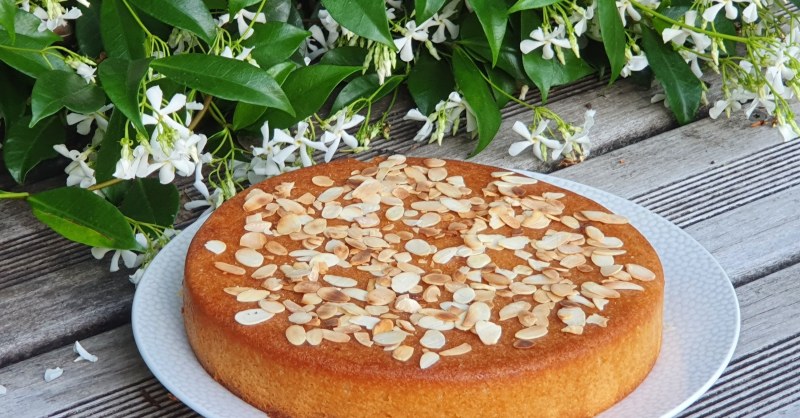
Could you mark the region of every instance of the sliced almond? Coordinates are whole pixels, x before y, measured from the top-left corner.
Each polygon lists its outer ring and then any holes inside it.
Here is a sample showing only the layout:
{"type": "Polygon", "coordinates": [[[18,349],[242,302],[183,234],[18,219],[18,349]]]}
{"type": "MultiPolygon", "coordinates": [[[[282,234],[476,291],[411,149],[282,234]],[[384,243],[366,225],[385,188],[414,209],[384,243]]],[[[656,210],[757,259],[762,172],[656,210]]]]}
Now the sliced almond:
{"type": "Polygon", "coordinates": [[[264,310],[257,308],[241,311],[236,313],[234,317],[236,322],[242,325],[255,325],[266,321],[272,318],[275,315],[264,310]]]}
{"type": "Polygon", "coordinates": [[[207,250],[217,255],[221,254],[225,251],[227,246],[224,242],[217,240],[209,240],[204,245],[207,250]]]}
{"type": "Polygon", "coordinates": [[[432,352],[426,352],[421,356],[420,361],[420,369],[426,369],[432,366],[440,360],[439,354],[432,352]]]}
{"type": "Polygon", "coordinates": [[[438,353],[442,356],[453,356],[462,355],[470,352],[472,349],[471,345],[467,343],[462,343],[462,344],[440,352],[438,353]]]}
{"type": "Polygon", "coordinates": [[[414,348],[410,346],[404,345],[400,345],[392,352],[392,356],[397,360],[405,362],[409,360],[412,356],[414,352],[414,348]]]}
{"type": "Polygon", "coordinates": [[[306,331],[302,326],[298,325],[291,325],[286,329],[285,334],[289,342],[293,345],[298,346],[303,345],[306,341],[306,331]]]}
{"type": "Polygon", "coordinates": [[[316,176],[312,177],[312,183],[315,185],[322,187],[329,187],[333,185],[334,181],[330,178],[326,176],[316,176]]]}
{"type": "Polygon", "coordinates": [[[645,281],[653,281],[656,277],[655,273],[647,268],[637,264],[626,264],[625,267],[626,271],[634,278],[638,280],[645,281]]]}
{"type": "Polygon", "coordinates": [[[214,265],[216,268],[224,272],[236,275],[244,275],[247,271],[242,267],[222,262],[215,262],[214,265]]]}
{"type": "Polygon", "coordinates": [[[545,336],[548,332],[548,328],[543,326],[533,326],[531,327],[525,328],[517,332],[515,335],[516,338],[524,340],[533,340],[545,336]]]}

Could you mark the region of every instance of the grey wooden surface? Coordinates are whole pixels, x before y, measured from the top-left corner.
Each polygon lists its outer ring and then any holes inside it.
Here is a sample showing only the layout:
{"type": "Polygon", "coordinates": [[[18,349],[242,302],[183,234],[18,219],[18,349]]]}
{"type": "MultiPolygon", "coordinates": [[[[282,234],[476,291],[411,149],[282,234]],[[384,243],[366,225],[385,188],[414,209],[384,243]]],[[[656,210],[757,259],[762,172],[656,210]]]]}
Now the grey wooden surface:
{"type": "MultiPolygon", "coordinates": [[[[511,168],[533,169],[588,184],[640,203],[685,229],[717,258],[733,282],[742,308],[742,334],[732,362],[719,381],[681,416],[694,417],[717,416],[800,416],[800,368],[794,366],[800,358],[800,174],[800,141],[784,143],[774,130],[754,126],[741,116],[719,122],[704,118],[679,128],[661,104],[650,104],[651,92],[623,82],[608,88],[606,80],[588,79],[553,92],[548,105],[568,119],[581,123],[587,105],[597,111],[591,156],[585,163],[561,169],[536,162],[528,155],[511,158],[506,151],[515,134],[509,129],[516,119],[527,121],[531,114],[517,104],[504,108],[504,122],[499,137],[473,161],[511,168]]],[[[107,260],[94,261],[87,248],[61,239],[38,224],[21,201],[0,201],[0,324],[0,385],[6,385],[8,393],[0,398],[0,417],[193,416],[193,412],[165,391],[147,369],[136,350],[129,325],[133,288],[127,281],[125,272],[109,274],[107,260]],[[98,363],[73,363],[72,343],[78,339],[101,359],[98,363]],[[45,368],[64,367],[64,376],[48,384],[42,380],[45,368]]],[[[391,113],[393,140],[376,142],[360,159],[388,153],[465,158],[473,146],[463,135],[446,139],[441,147],[410,142],[419,125],[401,120],[405,108],[391,113]]],[[[63,176],[28,185],[39,190],[63,184],[63,176]]],[[[0,188],[13,188],[9,177],[0,175],[0,188]]],[[[182,226],[193,220],[190,214],[179,219],[182,226]]],[[[190,190],[183,190],[184,200],[195,194],[190,190]]]]}

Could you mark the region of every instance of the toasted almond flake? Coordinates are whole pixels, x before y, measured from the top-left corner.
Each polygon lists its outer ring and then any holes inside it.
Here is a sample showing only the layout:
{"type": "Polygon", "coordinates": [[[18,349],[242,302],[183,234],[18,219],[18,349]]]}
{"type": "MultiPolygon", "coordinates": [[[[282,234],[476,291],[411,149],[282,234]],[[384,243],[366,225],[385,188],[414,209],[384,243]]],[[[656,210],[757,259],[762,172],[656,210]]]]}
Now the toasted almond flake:
{"type": "Polygon", "coordinates": [[[601,327],[606,327],[609,319],[598,314],[592,314],[586,319],[586,323],[588,324],[592,324],[597,325],[601,327]]]}
{"type": "Polygon", "coordinates": [[[343,332],[325,329],[323,329],[322,332],[325,340],[337,343],[346,343],[350,341],[350,336],[343,332]]]}
{"type": "Polygon", "coordinates": [[[512,250],[520,250],[526,246],[527,246],[530,241],[529,237],[523,236],[517,236],[513,237],[509,237],[498,240],[498,245],[501,247],[512,250]]]}
{"type": "Polygon", "coordinates": [[[387,305],[393,302],[396,296],[395,292],[390,289],[383,287],[376,287],[376,288],[368,292],[367,298],[367,302],[371,304],[380,306],[387,305]]]}
{"type": "Polygon", "coordinates": [[[356,341],[363,345],[367,347],[372,347],[373,343],[368,332],[357,332],[352,335],[355,337],[356,341]]]}
{"type": "Polygon", "coordinates": [[[45,370],[44,377],[45,382],[50,382],[60,377],[63,373],[63,369],[59,368],[61,367],[57,367],[55,368],[49,368],[45,370]]]}
{"type": "Polygon", "coordinates": [[[225,251],[227,246],[224,242],[217,240],[210,240],[205,243],[205,248],[209,251],[217,255],[221,254],[225,251]]]}
{"type": "Polygon", "coordinates": [[[471,268],[476,269],[480,269],[486,266],[491,262],[491,258],[487,254],[483,253],[484,254],[477,254],[467,257],[467,265],[471,268]]]}
{"type": "Polygon", "coordinates": [[[468,287],[464,287],[457,290],[453,293],[453,301],[458,303],[467,304],[471,303],[475,298],[475,292],[472,288],[468,287]]]}
{"type": "Polygon", "coordinates": [[[412,272],[403,272],[391,278],[391,287],[394,292],[399,293],[407,293],[415,286],[419,283],[421,278],[419,274],[412,272]]]}
{"type": "Polygon", "coordinates": [[[442,167],[446,165],[446,161],[441,159],[433,158],[428,158],[423,160],[423,163],[426,167],[431,168],[442,167]]]}
{"type": "Polygon", "coordinates": [[[497,344],[500,338],[502,333],[502,329],[500,326],[489,321],[478,321],[475,325],[475,330],[478,336],[482,342],[486,345],[492,345],[497,344]]]}
{"type": "Polygon", "coordinates": [[[615,214],[597,211],[582,211],[581,214],[589,220],[606,224],[626,224],[629,222],[628,219],[622,216],[615,214]]]}
{"type": "Polygon", "coordinates": [[[623,266],[621,265],[614,264],[609,266],[604,266],[600,268],[601,275],[605,276],[606,277],[612,276],[616,274],[622,270],[623,266]]]}
{"type": "Polygon", "coordinates": [[[433,167],[428,170],[428,177],[431,181],[438,182],[443,180],[447,178],[448,173],[445,167],[433,167]]]}
{"type": "Polygon", "coordinates": [[[261,193],[248,198],[243,205],[243,209],[248,212],[253,211],[259,209],[263,207],[272,201],[274,197],[271,195],[260,191],[261,193]]]}
{"type": "Polygon", "coordinates": [[[289,342],[293,345],[298,346],[303,345],[306,341],[306,331],[302,326],[298,325],[291,325],[286,329],[285,334],[289,342]]]}
{"type": "Polygon", "coordinates": [[[412,356],[414,352],[414,348],[410,346],[405,345],[401,345],[394,349],[392,353],[393,358],[397,360],[405,362],[409,360],[412,356]]]}
{"type": "Polygon", "coordinates": [[[307,234],[312,235],[317,235],[323,232],[327,227],[327,220],[323,218],[319,218],[311,221],[303,226],[302,230],[307,234]]]}
{"type": "Polygon", "coordinates": [[[264,247],[269,253],[280,256],[288,255],[288,250],[282,244],[277,241],[268,241],[264,247]]]}
{"type": "Polygon", "coordinates": [[[254,309],[249,309],[238,312],[235,314],[234,318],[237,323],[248,326],[258,324],[266,321],[272,318],[274,314],[259,308],[252,308],[254,309]]]}
{"type": "Polygon", "coordinates": [[[519,331],[515,335],[515,337],[522,340],[533,340],[545,336],[548,332],[548,328],[544,326],[533,326],[531,327],[525,328],[519,331]]]}
{"type": "Polygon", "coordinates": [[[385,212],[385,216],[388,220],[392,221],[396,221],[402,218],[405,211],[405,210],[403,206],[394,206],[390,208],[385,212]]]}
{"type": "Polygon", "coordinates": [[[440,264],[445,264],[449,262],[456,254],[458,250],[458,247],[449,247],[440,250],[434,254],[432,258],[433,262],[440,264]]]}
{"type": "Polygon", "coordinates": [[[372,340],[376,344],[380,346],[394,346],[400,344],[406,339],[407,333],[400,331],[394,330],[393,331],[383,332],[373,336],[372,340]]]}
{"type": "Polygon", "coordinates": [[[439,201],[443,207],[451,211],[458,213],[466,213],[470,212],[472,208],[472,204],[467,200],[459,200],[449,197],[441,197],[439,201]]]}
{"type": "Polygon", "coordinates": [[[284,305],[276,301],[270,300],[258,300],[258,304],[260,308],[269,313],[275,314],[280,313],[285,311],[286,309],[284,305]]]}
{"type": "Polygon", "coordinates": [[[249,232],[242,235],[239,242],[240,246],[253,249],[260,249],[265,245],[267,241],[267,237],[263,233],[257,232],[249,232]]]}
{"type": "Polygon", "coordinates": [[[236,296],[237,295],[242,292],[246,290],[251,289],[250,287],[234,286],[232,287],[227,287],[223,289],[225,293],[236,296]]]}
{"type": "Polygon", "coordinates": [[[550,286],[550,291],[557,296],[562,297],[567,297],[577,293],[576,289],[576,285],[569,283],[557,283],[550,286]]]}
{"type": "Polygon", "coordinates": [[[335,219],[339,217],[343,209],[341,205],[336,204],[334,205],[329,205],[325,206],[321,212],[321,216],[325,219],[335,219]]]}
{"type": "Polygon", "coordinates": [[[505,175],[500,178],[504,182],[516,185],[529,185],[538,183],[538,180],[529,177],[516,175],[505,175]]]}
{"type": "Polygon", "coordinates": [[[469,343],[462,343],[462,344],[440,352],[439,354],[442,356],[456,356],[465,354],[470,352],[473,349],[469,343]]]}
{"type": "Polygon", "coordinates": [[[404,248],[412,254],[420,256],[428,256],[431,252],[431,247],[426,241],[419,239],[411,239],[405,244],[404,248]]]}
{"type": "Polygon", "coordinates": [[[602,285],[608,288],[615,290],[626,290],[645,291],[644,287],[641,286],[635,283],[623,281],[613,281],[611,282],[607,282],[602,285]]]}
{"type": "Polygon", "coordinates": [[[236,259],[239,263],[248,267],[259,267],[264,263],[264,258],[262,254],[257,251],[253,249],[247,248],[243,248],[236,251],[235,256],[236,259]]]}
{"type": "Polygon", "coordinates": [[[322,280],[325,281],[334,286],[342,288],[354,287],[359,283],[354,279],[346,277],[334,275],[327,275],[323,276],[322,280]]]}
{"type": "MultiPolygon", "coordinates": [[[[580,307],[574,306],[576,307],[564,307],[558,310],[557,315],[562,322],[568,326],[574,326],[581,327],[585,325],[586,321],[586,316],[584,311],[580,307]]],[[[566,332],[571,332],[569,331],[563,331],[566,332]]]]}
{"type": "Polygon", "coordinates": [[[614,265],[614,260],[613,256],[604,255],[596,253],[592,253],[591,258],[592,262],[598,267],[602,267],[614,265]]]}
{"type": "Polygon", "coordinates": [[[317,295],[323,300],[328,302],[341,303],[347,302],[351,299],[349,296],[340,290],[334,287],[322,287],[317,291],[317,295]]]}
{"type": "Polygon", "coordinates": [[[244,268],[226,263],[222,262],[214,262],[214,266],[218,269],[224,272],[236,275],[243,275],[247,272],[244,268]]]}
{"type": "Polygon", "coordinates": [[[307,323],[311,321],[313,317],[310,313],[303,311],[298,311],[289,315],[288,320],[293,323],[302,325],[307,323]]]}
{"type": "Polygon", "coordinates": [[[329,187],[333,185],[334,181],[330,178],[326,176],[315,176],[313,177],[312,178],[312,183],[320,187],[329,187]]]}
{"type": "Polygon", "coordinates": [[[620,294],[616,291],[608,288],[600,284],[590,281],[582,283],[581,288],[582,292],[588,292],[592,294],[597,295],[602,298],[608,299],[611,298],[619,298],[620,294]]]}
{"type": "Polygon", "coordinates": [[[635,279],[643,281],[653,281],[656,277],[655,273],[647,268],[640,265],[630,263],[632,264],[626,264],[625,267],[626,271],[635,279]]]}
{"type": "Polygon", "coordinates": [[[437,225],[441,221],[442,217],[438,213],[432,212],[424,214],[417,220],[416,226],[422,228],[432,227],[437,225]]]}
{"type": "Polygon", "coordinates": [[[421,345],[427,348],[432,349],[441,349],[445,345],[446,341],[445,335],[441,331],[435,330],[427,330],[423,336],[419,341],[421,345]]]}
{"type": "Polygon", "coordinates": [[[531,309],[531,304],[526,301],[516,301],[508,304],[501,308],[499,312],[499,320],[502,321],[517,317],[521,311],[522,312],[527,311],[531,309]]]}
{"type": "Polygon", "coordinates": [[[426,369],[432,366],[440,360],[439,354],[430,351],[423,353],[420,359],[420,369],[426,369]]]}
{"type": "Polygon", "coordinates": [[[332,187],[328,189],[323,192],[317,197],[317,201],[324,203],[330,202],[339,198],[344,192],[344,187],[332,187]]]}
{"type": "Polygon", "coordinates": [[[280,219],[276,227],[276,232],[281,235],[286,235],[290,234],[294,232],[299,232],[302,226],[300,218],[297,214],[293,213],[288,213],[280,219]]]}
{"type": "Polygon", "coordinates": [[[251,275],[252,278],[257,279],[263,279],[272,276],[277,270],[277,264],[269,264],[261,267],[254,271],[251,275]]]}
{"type": "Polygon", "coordinates": [[[248,289],[243,291],[236,295],[237,301],[240,302],[257,302],[265,298],[269,295],[269,291],[262,289],[248,289]]]}

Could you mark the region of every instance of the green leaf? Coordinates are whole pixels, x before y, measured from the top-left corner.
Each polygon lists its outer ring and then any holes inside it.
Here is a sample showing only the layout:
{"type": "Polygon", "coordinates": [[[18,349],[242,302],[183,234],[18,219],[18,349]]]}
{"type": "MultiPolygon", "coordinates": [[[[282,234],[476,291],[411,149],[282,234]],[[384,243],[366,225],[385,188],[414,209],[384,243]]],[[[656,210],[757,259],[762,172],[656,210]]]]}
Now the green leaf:
{"type": "Polygon", "coordinates": [[[144,32],[122,0],[103,0],[100,6],[100,34],[107,56],[131,60],[141,59],[146,57],[144,46],[145,38],[144,32]]]}
{"type": "MultiPolygon", "coordinates": [[[[230,0],[229,5],[229,10],[230,16],[233,16],[241,10],[252,5],[259,3],[262,0],[230,0]]],[[[272,4],[269,5],[272,7],[272,4]]]]}
{"type": "Polygon", "coordinates": [[[251,55],[262,68],[268,68],[286,60],[298,49],[311,33],[289,24],[280,22],[266,22],[268,23],[258,25],[254,28],[252,36],[242,43],[247,47],[255,47],[251,55]]]}
{"type": "MultiPolygon", "coordinates": [[[[492,54],[491,50],[487,44],[485,36],[478,20],[474,15],[470,15],[465,18],[461,24],[459,39],[458,44],[462,45],[470,51],[488,61],[492,61],[492,54]]],[[[525,80],[527,77],[522,62],[521,53],[519,49],[519,38],[511,32],[504,37],[500,50],[496,66],[519,80],[525,80]]]]}
{"type": "Polygon", "coordinates": [[[663,43],[660,35],[651,29],[643,27],[642,31],[643,47],[650,66],[656,77],[663,86],[668,104],[679,123],[683,125],[693,121],[699,106],[703,90],[703,84],[692,72],[689,66],[683,59],[681,55],[670,46],[663,43]]]}
{"type": "Polygon", "coordinates": [[[23,183],[28,172],[41,161],[57,156],[57,152],[53,149],[53,145],[64,143],[65,139],[63,126],[57,117],[48,118],[32,128],[28,127],[30,118],[26,116],[10,125],[3,149],[3,155],[6,167],[17,183],[23,183]]]}
{"type": "Polygon", "coordinates": [[[238,102],[235,107],[232,124],[234,130],[238,130],[249,127],[259,121],[263,114],[266,112],[267,108],[263,106],[255,105],[242,102],[238,102]]]}
{"type": "Polygon", "coordinates": [[[362,66],[366,59],[367,53],[366,49],[354,46],[344,46],[335,48],[324,54],[320,60],[320,64],[344,66],[362,66]]]}
{"type": "Polygon", "coordinates": [[[142,59],[131,61],[113,57],[105,59],[98,67],[98,75],[103,88],[110,99],[114,104],[134,125],[142,133],[146,132],[141,120],[138,97],[140,84],[149,67],[149,59],[142,59]]]}
{"type": "Polygon", "coordinates": [[[563,0],[518,0],[508,11],[509,14],[524,10],[536,9],[551,5],[557,3],[561,2],[563,0]]]}
{"type": "Polygon", "coordinates": [[[501,122],[501,114],[493,98],[489,86],[484,79],[480,70],[472,59],[460,48],[455,48],[453,55],[453,71],[456,82],[466,101],[472,109],[476,118],[478,131],[478,140],[474,150],[470,153],[470,157],[477,155],[493,140],[499,129],[501,122]]]}
{"type": "Polygon", "coordinates": [[[7,133],[10,124],[16,124],[18,120],[23,114],[26,108],[27,97],[30,92],[29,88],[24,84],[19,83],[16,77],[17,73],[4,65],[0,65],[0,95],[0,119],[5,119],[6,131],[7,133]]]}
{"type": "Polygon", "coordinates": [[[615,0],[598,0],[598,8],[600,31],[604,48],[609,60],[611,68],[610,83],[613,83],[619,75],[626,62],[625,54],[626,42],[626,37],[624,27],[617,8],[615,0]]]}
{"type": "Polygon", "coordinates": [[[17,70],[33,78],[37,78],[42,74],[55,70],[71,71],[71,68],[65,63],[61,54],[51,51],[43,52],[43,48],[47,47],[42,39],[33,38],[17,33],[15,42],[12,43],[6,32],[0,32],[0,60],[17,70]]]}
{"type": "Polygon", "coordinates": [[[78,44],[80,53],[89,57],[96,58],[100,56],[104,49],[101,37],[97,36],[100,32],[100,24],[98,12],[99,7],[86,7],[79,5],[82,14],[81,18],[75,21],[75,34],[78,44]]]}
{"type": "Polygon", "coordinates": [[[516,80],[504,71],[498,68],[492,68],[488,65],[486,65],[486,74],[495,86],[499,87],[499,90],[493,87],[492,92],[496,102],[497,102],[498,108],[501,108],[510,101],[509,95],[514,96],[517,89],[517,84],[516,80]]]}
{"type": "Polygon", "coordinates": [[[291,16],[294,10],[295,11],[293,0],[268,0],[268,7],[265,7],[262,11],[265,15],[267,21],[289,22],[291,16]]]}
{"type": "Polygon", "coordinates": [[[430,18],[441,9],[445,2],[445,0],[415,0],[415,14],[417,26],[423,23],[430,18]]]}
{"type": "Polygon", "coordinates": [[[75,112],[86,114],[94,112],[105,104],[105,95],[102,89],[92,83],[88,83],[81,77],[70,71],[51,71],[41,75],[33,86],[31,105],[33,116],[29,126],[34,125],[44,118],[53,114],[64,107],[75,112]]]}
{"type": "MultiPolygon", "coordinates": [[[[524,68],[528,76],[540,90],[543,102],[546,102],[549,91],[552,86],[564,85],[593,73],[594,69],[590,67],[587,63],[571,54],[564,54],[565,60],[564,66],[555,58],[549,60],[542,58],[542,50],[538,49],[522,56],[524,68]]],[[[540,18],[530,11],[524,11],[522,14],[522,33],[528,33],[541,24],[540,18]]]]}
{"type": "Polygon", "coordinates": [[[43,192],[30,196],[27,200],[33,210],[34,216],[62,236],[73,241],[95,247],[131,250],[138,250],[142,249],[135,239],[132,229],[120,211],[106,200],[90,191],[75,187],[64,187],[43,192]]]}
{"type": "Polygon", "coordinates": [[[135,220],[170,228],[173,225],[180,206],[178,190],[174,184],[161,184],[158,179],[148,178],[132,180],[119,208],[124,215],[135,220]]]}
{"type": "Polygon", "coordinates": [[[223,99],[277,108],[289,113],[295,113],[285,93],[274,79],[265,71],[244,62],[219,56],[191,53],[162,58],[151,62],[151,67],[157,71],[179,83],[223,99]]]}
{"type": "Polygon", "coordinates": [[[134,5],[151,16],[167,24],[192,32],[209,44],[213,43],[216,36],[216,26],[212,17],[208,9],[205,5],[202,0],[136,0],[134,5]]]}
{"type": "Polygon", "coordinates": [[[62,38],[49,30],[39,31],[38,29],[41,24],[41,19],[30,13],[17,9],[15,17],[15,30],[18,35],[24,35],[31,39],[39,40],[41,47],[48,46],[56,42],[62,41],[62,38]]]}
{"type": "Polygon", "coordinates": [[[289,61],[284,61],[286,62],[279,63],[267,69],[267,73],[276,80],[277,83],[281,85],[285,82],[288,76],[299,66],[293,62],[289,61]]]}
{"type": "Polygon", "coordinates": [[[384,0],[321,0],[322,4],[330,14],[332,18],[342,26],[359,36],[386,44],[394,49],[394,42],[389,30],[388,20],[386,14],[385,4],[384,0]]]}
{"type": "Polygon", "coordinates": [[[497,65],[500,49],[505,35],[508,18],[504,2],[496,0],[471,0],[470,3],[481,24],[489,44],[491,50],[492,62],[492,66],[497,65]]]}
{"type": "Polygon", "coordinates": [[[405,76],[393,76],[384,80],[384,84],[379,84],[379,79],[377,74],[369,74],[354,79],[347,84],[341,91],[335,100],[331,107],[330,114],[334,114],[359,99],[365,98],[375,102],[397,88],[401,82],[405,79],[405,76]]]}
{"type": "Polygon", "coordinates": [[[15,16],[18,10],[15,0],[0,0],[0,24],[5,28],[12,43],[14,43],[16,35],[15,26],[15,16]]]}
{"type": "Polygon", "coordinates": [[[269,122],[271,127],[280,129],[287,128],[311,115],[320,109],[335,87],[347,77],[356,72],[361,71],[363,67],[345,67],[319,64],[300,68],[291,73],[282,86],[295,111],[294,116],[281,111],[272,109],[266,111],[264,116],[269,122]]]}
{"type": "MultiPolygon", "coordinates": [[[[128,121],[119,109],[115,108],[112,113],[101,143],[95,166],[95,176],[98,182],[103,182],[111,179],[116,168],[117,161],[120,160],[122,147],[120,141],[125,135],[125,127],[128,121]]],[[[105,194],[107,189],[102,189],[105,194]]]]}
{"type": "Polygon", "coordinates": [[[452,76],[452,72],[447,62],[442,60],[437,60],[426,52],[420,54],[419,58],[414,66],[412,66],[408,77],[408,89],[417,107],[422,114],[428,115],[434,112],[436,104],[446,99],[451,92],[455,90],[455,82],[452,76]],[[432,77],[435,73],[436,77],[432,77]]]}

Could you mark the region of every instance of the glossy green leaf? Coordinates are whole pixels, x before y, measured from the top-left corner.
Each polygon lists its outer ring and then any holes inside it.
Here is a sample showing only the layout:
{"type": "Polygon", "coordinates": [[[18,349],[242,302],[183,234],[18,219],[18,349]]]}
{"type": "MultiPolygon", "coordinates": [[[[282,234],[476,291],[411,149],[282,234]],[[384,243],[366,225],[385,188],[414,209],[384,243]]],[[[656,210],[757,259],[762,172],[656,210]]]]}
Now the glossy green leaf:
{"type": "Polygon", "coordinates": [[[423,23],[430,18],[442,8],[446,0],[415,0],[415,17],[417,25],[419,25],[423,23]]]}
{"type": "Polygon", "coordinates": [[[517,89],[517,83],[515,79],[499,68],[492,68],[487,64],[485,69],[488,77],[496,87],[492,87],[492,92],[499,108],[501,108],[507,104],[510,100],[509,96],[514,96],[517,89]]]}
{"type": "Polygon", "coordinates": [[[178,190],[174,184],[161,184],[158,179],[150,178],[142,178],[132,181],[119,207],[120,211],[126,216],[135,220],[165,227],[172,227],[180,207],[180,202],[178,190]]]}
{"type": "Polygon", "coordinates": [[[563,0],[518,0],[508,11],[509,14],[524,10],[537,9],[557,3],[563,0]]]}
{"type": "Polygon", "coordinates": [[[32,195],[27,200],[33,210],[33,214],[43,223],[64,237],[73,241],[95,247],[132,250],[142,248],[136,241],[132,230],[122,214],[118,209],[101,197],[88,190],[75,187],[66,187],[50,190],[32,195]]]}
{"type": "MultiPolygon", "coordinates": [[[[465,18],[461,24],[459,39],[457,43],[463,46],[471,52],[484,59],[488,62],[492,62],[492,53],[487,43],[479,21],[474,15],[470,15],[465,18]]],[[[519,45],[520,41],[518,37],[509,31],[503,40],[497,62],[496,66],[519,80],[525,80],[527,77],[524,70],[519,45]]]]}
{"type": "Polygon", "coordinates": [[[131,60],[145,58],[145,51],[144,47],[145,35],[142,29],[139,25],[122,0],[103,0],[100,6],[100,34],[106,53],[109,57],[113,57],[131,60]]]}
{"type": "MultiPolygon", "coordinates": [[[[541,49],[538,49],[522,56],[524,68],[528,76],[540,90],[543,102],[546,102],[550,87],[567,84],[593,73],[594,69],[590,67],[587,63],[570,53],[564,54],[565,62],[563,65],[555,58],[548,60],[543,58],[541,49]]],[[[539,19],[534,12],[528,11],[522,11],[522,33],[528,33],[541,23],[539,19]]]]}
{"type": "Polygon", "coordinates": [[[16,124],[18,120],[23,114],[26,108],[26,103],[30,92],[29,87],[18,82],[15,72],[4,65],[0,65],[0,95],[0,120],[4,118],[7,132],[10,124],[16,124]]]}
{"type": "Polygon", "coordinates": [[[266,70],[269,75],[274,78],[279,85],[282,85],[286,80],[291,72],[292,72],[299,67],[296,63],[289,61],[284,61],[286,62],[279,63],[271,67],[266,70]]]}
{"type": "Polygon", "coordinates": [[[615,0],[597,0],[600,29],[603,45],[611,66],[610,83],[616,80],[625,64],[626,64],[625,49],[627,45],[625,31],[616,4],[615,0]]]}
{"type": "Polygon", "coordinates": [[[209,44],[213,43],[216,36],[216,26],[210,12],[202,0],[136,0],[134,4],[140,9],[151,16],[167,24],[192,32],[209,44]]]}
{"type": "Polygon", "coordinates": [[[275,109],[268,109],[264,116],[269,122],[271,127],[282,129],[287,128],[311,115],[320,109],[335,87],[351,74],[362,70],[362,67],[347,67],[319,64],[300,68],[292,72],[282,86],[295,111],[295,116],[275,109]]]}
{"type": "Polygon", "coordinates": [[[162,58],[151,62],[151,67],[162,74],[181,84],[226,100],[240,101],[253,104],[277,108],[289,113],[295,113],[285,93],[274,79],[265,71],[244,62],[219,56],[191,53],[162,58]]]}
{"type": "Polygon", "coordinates": [[[503,1],[493,0],[470,0],[470,4],[479,20],[488,41],[491,50],[492,64],[493,66],[497,65],[498,59],[505,34],[508,20],[507,12],[503,1]]]}
{"type": "Polygon", "coordinates": [[[41,75],[34,85],[31,98],[32,118],[30,125],[34,125],[44,118],[51,115],[65,107],[75,112],[86,114],[94,112],[105,104],[105,95],[102,89],[92,83],[88,83],[81,77],[70,71],[51,71],[41,75]]]}
{"type": "MultiPolygon", "coordinates": [[[[254,4],[258,4],[261,0],[229,0],[229,12],[232,17],[241,10],[254,4]]],[[[273,2],[269,2],[271,7],[273,2]]]]}
{"type": "Polygon", "coordinates": [[[341,90],[331,107],[330,114],[334,114],[345,107],[360,99],[369,99],[373,102],[378,100],[396,89],[406,76],[393,76],[385,79],[383,85],[379,84],[379,79],[377,74],[368,74],[352,80],[341,90]]]}
{"type": "Polygon", "coordinates": [[[648,28],[642,27],[643,48],[650,66],[656,77],[663,86],[668,104],[673,113],[680,124],[686,124],[693,121],[699,107],[703,89],[702,82],[691,71],[689,65],[683,60],[682,56],[669,45],[664,44],[659,34],[648,28]]]}
{"type": "Polygon", "coordinates": [[[319,63],[328,65],[349,66],[356,66],[363,65],[366,59],[367,51],[366,49],[354,46],[344,46],[335,48],[329,51],[322,56],[319,63]]]}
{"type": "Polygon", "coordinates": [[[101,37],[97,35],[100,34],[99,7],[86,7],[79,5],[82,14],[81,18],[75,21],[75,36],[77,40],[79,48],[79,52],[89,57],[96,58],[100,56],[104,49],[101,37]]]}
{"type": "Polygon", "coordinates": [[[30,39],[39,41],[42,48],[43,47],[48,46],[56,42],[62,41],[62,38],[49,30],[40,31],[38,30],[42,20],[31,13],[21,10],[17,10],[15,17],[15,30],[18,35],[24,35],[30,39]]]}
{"type": "Polygon", "coordinates": [[[5,28],[12,44],[15,40],[16,33],[15,28],[15,17],[18,9],[15,0],[0,0],[0,24],[5,28]]]}
{"type": "Polygon", "coordinates": [[[32,128],[29,127],[30,116],[25,116],[10,125],[3,148],[3,157],[7,169],[17,183],[23,183],[28,172],[43,160],[55,157],[58,153],[53,149],[54,145],[64,143],[65,139],[63,126],[57,117],[52,117],[44,120],[32,128]]]}
{"type": "Polygon", "coordinates": [[[477,155],[493,140],[499,129],[501,122],[501,115],[498,107],[494,100],[489,86],[484,79],[480,70],[473,60],[460,48],[455,48],[453,55],[453,71],[456,82],[464,98],[471,108],[476,118],[478,131],[478,139],[474,150],[470,153],[470,157],[477,155]]]}
{"type": "MultiPolygon", "coordinates": [[[[121,151],[122,147],[120,141],[125,135],[125,127],[127,123],[127,119],[117,107],[112,112],[98,152],[97,159],[95,165],[95,177],[98,182],[103,182],[111,179],[116,168],[116,164],[120,159],[121,151]]],[[[107,193],[107,189],[103,189],[103,193],[107,193]]]]}
{"type": "Polygon", "coordinates": [[[324,7],[330,14],[332,18],[342,26],[362,37],[383,43],[394,48],[393,38],[390,33],[384,0],[322,0],[321,2],[324,7]]]}
{"type": "MultiPolygon", "coordinates": [[[[262,11],[265,15],[267,21],[289,22],[291,16],[296,9],[295,9],[293,0],[268,0],[268,4],[262,11]]],[[[299,27],[303,25],[295,25],[299,27]]]]}
{"type": "MultiPolygon", "coordinates": [[[[250,127],[258,121],[266,111],[268,107],[241,102],[238,102],[235,108],[232,123],[234,130],[238,130],[250,127]]],[[[296,64],[290,61],[286,61],[275,65],[267,69],[267,73],[273,77],[277,83],[282,85],[288,77],[289,74],[297,68],[296,64]]]]}
{"type": "Polygon", "coordinates": [[[416,63],[411,69],[408,78],[408,89],[417,107],[422,114],[427,115],[431,114],[435,109],[436,104],[446,99],[451,92],[455,90],[455,84],[450,67],[446,61],[442,60],[437,60],[426,52],[420,54],[419,58],[416,63]],[[433,73],[437,76],[432,77],[433,73]]]}
{"type": "Polygon", "coordinates": [[[281,22],[269,22],[256,26],[251,37],[242,43],[247,47],[255,47],[251,55],[262,68],[268,68],[286,60],[294,54],[303,43],[310,33],[295,26],[281,22]]]}
{"type": "Polygon", "coordinates": [[[141,133],[145,133],[144,125],[142,124],[138,98],[140,84],[149,67],[149,59],[130,61],[118,58],[107,58],[98,67],[98,76],[103,88],[110,99],[114,104],[134,125],[141,133]]]}
{"type": "Polygon", "coordinates": [[[71,71],[71,68],[65,63],[61,54],[51,51],[43,52],[44,45],[41,39],[33,38],[17,33],[15,42],[13,44],[5,31],[0,32],[0,60],[17,70],[33,78],[37,78],[41,75],[53,70],[71,71]]]}

